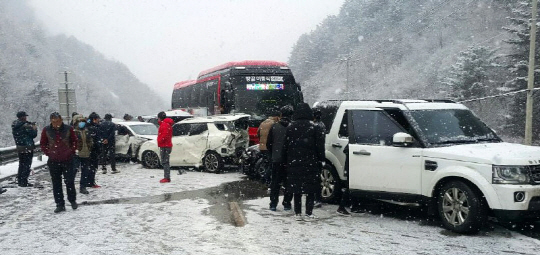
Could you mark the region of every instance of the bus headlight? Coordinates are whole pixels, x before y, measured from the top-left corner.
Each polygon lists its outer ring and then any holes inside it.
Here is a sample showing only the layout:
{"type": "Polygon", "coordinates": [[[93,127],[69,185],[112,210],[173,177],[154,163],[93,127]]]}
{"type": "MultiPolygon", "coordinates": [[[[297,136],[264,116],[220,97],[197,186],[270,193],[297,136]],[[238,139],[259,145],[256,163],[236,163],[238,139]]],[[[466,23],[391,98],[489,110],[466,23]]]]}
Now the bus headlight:
{"type": "Polygon", "coordinates": [[[492,184],[530,184],[530,170],[528,166],[501,166],[493,165],[492,184]]]}

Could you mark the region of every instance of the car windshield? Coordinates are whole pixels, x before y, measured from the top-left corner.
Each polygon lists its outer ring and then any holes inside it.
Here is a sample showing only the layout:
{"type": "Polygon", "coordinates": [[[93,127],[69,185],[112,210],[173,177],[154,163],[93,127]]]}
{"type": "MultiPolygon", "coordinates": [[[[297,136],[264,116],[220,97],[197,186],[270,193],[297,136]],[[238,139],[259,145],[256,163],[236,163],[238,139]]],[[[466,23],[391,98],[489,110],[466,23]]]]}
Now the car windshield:
{"type": "Polygon", "coordinates": [[[494,132],[468,110],[460,109],[445,109],[443,110],[419,110],[411,111],[411,115],[417,123],[421,132],[430,144],[437,144],[441,145],[445,144],[468,143],[475,143],[483,141],[501,141],[494,132]]]}
{"type": "Polygon", "coordinates": [[[156,126],[154,125],[131,125],[129,126],[136,134],[141,135],[156,135],[158,134],[158,130],[156,126]]]}

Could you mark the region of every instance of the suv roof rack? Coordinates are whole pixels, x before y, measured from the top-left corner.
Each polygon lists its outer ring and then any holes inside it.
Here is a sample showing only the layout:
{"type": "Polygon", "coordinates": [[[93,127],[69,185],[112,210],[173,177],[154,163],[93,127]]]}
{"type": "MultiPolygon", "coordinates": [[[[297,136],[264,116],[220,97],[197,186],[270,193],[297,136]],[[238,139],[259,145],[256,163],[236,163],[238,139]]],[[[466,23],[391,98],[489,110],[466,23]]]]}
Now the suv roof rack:
{"type": "Polygon", "coordinates": [[[319,104],[325,102],[330,103],[328,102],[335,103],[340,103],[344,101],[372,101],[382,103],[382,102],[393,103],[401,104],[412,103],[424,103],[420,101],[439,103],[456,103],[455,101],[448,99],[328,99],[330,100],[325,100],[318,102],[319,104]]]}

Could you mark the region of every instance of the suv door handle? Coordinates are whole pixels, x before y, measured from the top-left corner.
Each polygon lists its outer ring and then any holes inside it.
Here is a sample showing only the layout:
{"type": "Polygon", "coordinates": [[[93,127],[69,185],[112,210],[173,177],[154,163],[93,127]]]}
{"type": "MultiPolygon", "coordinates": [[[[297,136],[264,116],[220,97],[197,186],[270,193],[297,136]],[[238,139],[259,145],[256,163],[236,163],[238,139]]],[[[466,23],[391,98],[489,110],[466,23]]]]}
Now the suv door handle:
{"type": "Polygon", "coordinates": [[[338,143],[334,143],[333,142],[332,147],[337,148],[342,148],[342,145],[338,143]]]}
{"type": "Polygon", "coordinates": [[[360,150],[362,151],[354,151],[353,154],[358,155],[363,155],[370,156],[371,154],[371,153],[365,150],[360,150]]]}

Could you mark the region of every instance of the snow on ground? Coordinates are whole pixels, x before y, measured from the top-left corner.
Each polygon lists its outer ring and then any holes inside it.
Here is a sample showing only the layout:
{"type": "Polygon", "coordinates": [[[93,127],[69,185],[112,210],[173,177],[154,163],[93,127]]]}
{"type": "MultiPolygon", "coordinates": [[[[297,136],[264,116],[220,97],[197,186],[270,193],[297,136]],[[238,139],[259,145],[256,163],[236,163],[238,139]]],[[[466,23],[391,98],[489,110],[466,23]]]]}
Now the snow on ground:
{"type": "MultiPolygon", "coordinates": [[[[129,203],[84,205],[74,212],[68,205],[66,213],[53,214],[54,204],[47,173],[42,173],[33,180],[43,185],[44,189],[30,188],[11,188],[0,197],[0,250],[2,255],[13,254],[502,254],[506,253],[537,254],[540,249],[540,241],[505,229],[497,229],[474,236],[447,235],[439,226],[421,225],[417,222],[408,221],[368,214],[356,214],[352,218],[335,215],[336,205],[325,205],[313,213],[321,218],[314,222],[298,222],[293,219],[291,212],[284,212],[280,205],[277,212],[268,211],[268,197],[246,201],[242,204],[248,223],[245,227],[235,227],[231,224],[219,220],[210,213],[212,205],[203,197],[197,197],[153,203],[129,203]]],[[[174,192],[198,190],[242,179],[242,175],[237,173],[214,174],[195,172],[178,175],[173,170],[171,183],[161,185],[162,170],[141,169],[140,165],[127,164],[119,166],[120,174],[97,174],[97,181],[103,188],[90,189],[90,195],[78,195],[78,201],[99,201],[115,198],[143,197],[174,192]]]]}

